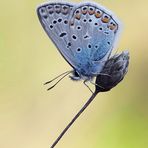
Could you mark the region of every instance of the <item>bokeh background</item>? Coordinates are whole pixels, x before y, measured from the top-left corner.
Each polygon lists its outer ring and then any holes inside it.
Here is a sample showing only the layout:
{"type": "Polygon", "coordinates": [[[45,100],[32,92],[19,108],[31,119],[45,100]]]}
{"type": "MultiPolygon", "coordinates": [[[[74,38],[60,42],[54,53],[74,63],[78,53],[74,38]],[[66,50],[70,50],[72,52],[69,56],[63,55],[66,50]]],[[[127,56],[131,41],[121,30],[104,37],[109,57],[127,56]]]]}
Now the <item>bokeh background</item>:
{"type": "MultiPolygon", "coordinates": [[[[56,88],[48,92],[46,90],[49,86],[43,86],[44,82],[71,68],[58,52],[56,48],[44,32],[38,20],[35,9],[37,5],[43,2],[42,0],[8,0],[10,1],[1,0],[0,3],[0,148],[48,148],[71,119],[91,95],[88,89],[84,86],[82,82],[72,82],[69,78],[65,78],[56,88]]],[[[68,132],[57,146],[57,148],[148,148],[148,58],[148,0],[124,0],[120,1],[114,0],[95,0],[100,4],[104,5],[115,13],[125,25],[117,48],[119,52],[125,49],[129,49],[130,55],[130,62],[129,71],[123,82],[111,91],[107,93],[99,94],[94,101],[68,132]]]]}

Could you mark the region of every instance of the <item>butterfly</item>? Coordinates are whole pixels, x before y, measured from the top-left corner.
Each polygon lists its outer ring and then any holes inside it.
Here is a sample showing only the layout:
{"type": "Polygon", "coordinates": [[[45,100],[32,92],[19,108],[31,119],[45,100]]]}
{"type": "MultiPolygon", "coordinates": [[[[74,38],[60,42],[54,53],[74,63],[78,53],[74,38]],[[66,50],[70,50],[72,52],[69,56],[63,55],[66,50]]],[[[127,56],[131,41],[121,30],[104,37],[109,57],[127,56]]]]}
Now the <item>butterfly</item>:
{"type": "MultiPolygon", "coordinates": [[[[121,67],[121,64],[117,64],[119,59],[114,57],[120,57],[116,56],[110,58],[111,53],[118,38],[120,31],[121,26],[119,21],[109,10],[98,4],[93,2],[83,2],[79,3],[63,2],[48,2],[41,5],[37,8],[37,13],[42,26],[49,37],[53,42],[61,54],[68,63],[72,66],[73,70],[66,72],[62,74],[50,81],[44,84],[49,83],[61,76],[63,76],[57,83],[48,89],[48,90],[52,88],[60,81],[66,76],[71,73],[73,74],[71,77],[72,80],[84,80],[84,84],[88,81],[92,82],[93,77],[97,77],[96,82],[94,85],[98,85],[99,82],[103,81],[105,85],[113,83],[114,87],[116,83],[112,80],[118,80],[122,76],[118,73],[123,71],[117,70],[118,66],[121,67]],[[112,74],[112,79],[108,79],[100,77],[100,75],[104,75],[101,71],[106,71],[110,74],[112,74]],[[117,78],[114,76],[118,74],[117,78]]],[[[96,87],[95,91],[86,103],[66,127],[55,141],[50,148],[54,148],[56,145],[71,126],[80,115],[87,107],[92,101],[98,93],[100,86],[96,87]]],[[[102,89],[103,91],[106,89],[102,89]]]]}
{"type": "Polygon", "coordinates": [[[71,65],[73,69],[71,79],[74,80],[79,80],[90,81],[99,74],[100,74],[104,66],[106,61],[108,60],[110,56],[119,33],[120,25],[119,21],[110,11],[96,3],[92,2],[70,3],[72,2],[48,2],[41,5],[37,8],[37,14],[41,24],[45,31],[49,37],[53,42],[61,54],[67,62],[71,65]]]}

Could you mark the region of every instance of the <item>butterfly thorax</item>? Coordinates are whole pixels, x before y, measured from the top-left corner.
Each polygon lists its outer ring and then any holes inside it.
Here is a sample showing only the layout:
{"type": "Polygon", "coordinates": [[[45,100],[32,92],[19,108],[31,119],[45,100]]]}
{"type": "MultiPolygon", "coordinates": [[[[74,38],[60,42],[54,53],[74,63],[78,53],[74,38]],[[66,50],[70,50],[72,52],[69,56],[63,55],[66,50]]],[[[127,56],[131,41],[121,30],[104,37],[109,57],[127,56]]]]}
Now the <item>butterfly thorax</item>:
{"type": "Polygon", "coordinates": [[[102,70],[103,67],[105,63],[104,62],[100,63],[99,61],[99,63],[95,62],[93,62],[90,60],[87,62],[86,62],[79,64],[77,70],[75,70],[73,71],[73,75],[71,76],[72,80],[89,80],[93,79],[93,77],[97,76],[102,70]]]}

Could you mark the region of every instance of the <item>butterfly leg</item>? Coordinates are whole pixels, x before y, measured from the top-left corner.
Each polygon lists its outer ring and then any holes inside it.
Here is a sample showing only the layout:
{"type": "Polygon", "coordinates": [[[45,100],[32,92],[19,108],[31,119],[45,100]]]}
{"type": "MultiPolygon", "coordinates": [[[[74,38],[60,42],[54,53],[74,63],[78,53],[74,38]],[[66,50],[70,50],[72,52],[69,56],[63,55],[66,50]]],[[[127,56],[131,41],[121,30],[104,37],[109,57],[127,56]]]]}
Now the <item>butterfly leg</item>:
{"type": "Polygon", "coordinates": [[[92,94],[94,93],[88,85],[86,84],[87,80],[84,80],[83,82],[85,86],[89,89],[92,94]]]}
{"type": "Polygon", "coordinates": [[[89,81],[90,83],[103,89],[106,89],[104,87],[95,83],[91,81],[89,81]]]}

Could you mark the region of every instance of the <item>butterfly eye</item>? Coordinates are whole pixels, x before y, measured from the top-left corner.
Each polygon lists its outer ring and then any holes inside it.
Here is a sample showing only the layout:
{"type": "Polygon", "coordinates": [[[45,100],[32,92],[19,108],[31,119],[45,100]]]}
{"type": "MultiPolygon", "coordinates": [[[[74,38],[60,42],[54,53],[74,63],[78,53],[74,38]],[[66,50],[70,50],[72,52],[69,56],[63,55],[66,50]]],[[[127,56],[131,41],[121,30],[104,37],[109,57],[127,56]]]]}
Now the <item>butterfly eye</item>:
{"type": "Polygon", "coordinates": [[[95,13],[95,17],[98,18],[100,18],[102,16],[103,12],[101,11],[102,10],[96,9],[95,13]]]}

